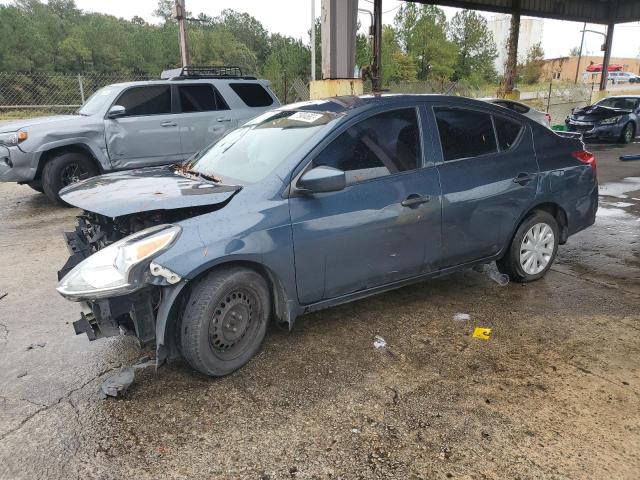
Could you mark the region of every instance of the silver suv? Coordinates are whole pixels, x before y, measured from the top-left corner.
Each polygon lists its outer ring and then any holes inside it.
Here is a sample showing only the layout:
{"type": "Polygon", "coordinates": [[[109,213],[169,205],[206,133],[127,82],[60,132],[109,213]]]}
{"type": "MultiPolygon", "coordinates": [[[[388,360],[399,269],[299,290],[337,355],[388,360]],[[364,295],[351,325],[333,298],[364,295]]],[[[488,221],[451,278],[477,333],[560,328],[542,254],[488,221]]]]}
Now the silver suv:
{"type": "Polygon", "coordinates": [[[26,184],[48,196],[52,200],[62,204],[58,193],[64,186],[105,172],[181,162],[241,124],[263,112],[279,106],[279,101],[269,88],[269,82],[243,75],[238,67],[190,67],[162,72],[161,80],[113,84],[96,91],[75,115],[62,115],[18,121],[0,126],[0,181],[26,184]]]}

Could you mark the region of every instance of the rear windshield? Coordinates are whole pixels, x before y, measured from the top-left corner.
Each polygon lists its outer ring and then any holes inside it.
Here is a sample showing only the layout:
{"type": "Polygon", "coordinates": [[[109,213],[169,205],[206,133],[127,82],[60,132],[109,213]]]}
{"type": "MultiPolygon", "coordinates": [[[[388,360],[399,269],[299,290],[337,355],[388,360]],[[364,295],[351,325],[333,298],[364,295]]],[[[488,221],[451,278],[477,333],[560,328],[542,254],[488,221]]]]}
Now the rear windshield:
{"type": "Polygon", "coordinates": [[[190,171],[220,178],[226,183],[253,183],[262,180],[299,147],[314,134],[324,128],[328,123],[337,118],[335,114],[314,112],[274,110],[259,116],[229,133],[218,141],[198,154],[190,166],[190,171]]]}

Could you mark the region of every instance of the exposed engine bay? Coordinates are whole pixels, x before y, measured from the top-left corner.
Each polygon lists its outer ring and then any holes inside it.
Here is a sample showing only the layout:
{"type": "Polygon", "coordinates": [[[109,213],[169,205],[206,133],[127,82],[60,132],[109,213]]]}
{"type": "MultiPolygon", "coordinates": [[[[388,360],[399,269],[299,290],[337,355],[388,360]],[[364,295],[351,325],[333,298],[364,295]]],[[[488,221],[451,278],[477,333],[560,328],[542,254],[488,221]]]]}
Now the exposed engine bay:
{"type": "MultiPolygon", "coordinates": [[[[162,288],[151,277],[149,285],[131,294],[96,300],[81,302],[82,307],[81,318],[73,324],[76,334],[86,333],[89,339],[93,340],[104,337],[130,333],[135,335],[143,346],[155,341],[155,322],[156,314],[162,298],[162,288]]],[[[58,274],[59,281],[78,264],[100,250],[134,233],[156,225],[172,223],[219,209],[224,205],[208,205],[180,209],[148,211],[114,218],[85,210],[77,217],[78,221],[74,231],[63,233],[70,253],[70,257],[58,274]]]]}

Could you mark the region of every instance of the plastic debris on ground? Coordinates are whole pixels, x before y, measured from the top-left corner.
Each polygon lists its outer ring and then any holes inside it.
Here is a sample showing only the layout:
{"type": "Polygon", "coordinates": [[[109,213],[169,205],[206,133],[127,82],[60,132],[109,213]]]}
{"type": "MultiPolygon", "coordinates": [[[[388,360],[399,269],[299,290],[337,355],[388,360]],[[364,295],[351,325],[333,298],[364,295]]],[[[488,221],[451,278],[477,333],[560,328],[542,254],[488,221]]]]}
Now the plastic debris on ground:
{"type": "Polygon", "coordinates": [[[489,340],[491,332],[491,328],[475,327],[473,332],[472,337],[481,339],[485,340],[489,340]]]}
{"type": "Polygon", "coordinates": [[[380,336],[376,335],[374,338],[374,342],[373,344],[376,349],[380,349],[386,347],[386,341],[380,336]]]}
{"type": "Polygon", "coordinates": [[[509,277],[507,274],[503,274],[499,272],[495,263],[484,265],[480,265],[473,267],[473,270],[477,272],[486,274],[489,278],[501,286],[506,286],[509,282],[509,277]]]}
{"type": "Polygon", "coordinates": [[[135,379],[135,371],[144,369],[152,366],[156,366],[156,361],[147,357],[143,357],[133,365],[122,369],[116,374],[106,379],[101,386],[102,397],[106,398],[107,396],[116,397],[120,394],[126,391],[135,379]]]}
{"type": "Polygon", "coordinates": [[[455,313],[453,316],[453,320],[456,321],[469,321],[471,318],[469,314],[465,313],[455,313]]]}

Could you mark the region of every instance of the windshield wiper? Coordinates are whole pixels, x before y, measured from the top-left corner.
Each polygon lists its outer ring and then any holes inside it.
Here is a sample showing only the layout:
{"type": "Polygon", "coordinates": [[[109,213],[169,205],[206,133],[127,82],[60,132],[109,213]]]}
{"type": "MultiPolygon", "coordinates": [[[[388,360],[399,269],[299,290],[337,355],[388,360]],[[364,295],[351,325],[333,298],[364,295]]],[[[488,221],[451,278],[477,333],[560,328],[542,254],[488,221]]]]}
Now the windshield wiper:
{"type": "Polygon", "coordinates": [[[173,170],[177,173],[188,178],[196,177],[202,179],[214,182],[215,183],[222,183],[222,179],[213,175],[209,175],[204,173],[193,170],[190,168],[192,162],[188,162],[184,164],[177,164],[173,165],[173,170]]]}

